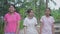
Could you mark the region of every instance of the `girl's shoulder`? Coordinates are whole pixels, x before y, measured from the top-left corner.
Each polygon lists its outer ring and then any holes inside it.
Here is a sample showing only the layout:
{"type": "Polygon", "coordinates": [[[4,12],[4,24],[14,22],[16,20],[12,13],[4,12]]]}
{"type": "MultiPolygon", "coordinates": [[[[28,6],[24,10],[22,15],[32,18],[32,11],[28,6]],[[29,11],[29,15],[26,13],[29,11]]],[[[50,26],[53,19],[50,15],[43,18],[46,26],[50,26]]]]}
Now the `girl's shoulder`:
{"type": "Polygon", "coordinates": [[[19,13],[15,12],[16,15],[21,15],[19,13]]]}
{"type": "Polygon", "coordinates": [[[26,20],[29,18],[27,17],[25,18],[23,19],[26,20]]]}
{"type": "MultiPolygon", "coordinates": [[[[37,20],[36,17],[34,17],[31,19],[37,20]]],[[[28,17],[27,17],[23,20],[28,20],[28,17]]]]}
{"type": "Polygon", "coordinates": [[[9,14],[10,13],[6,13],[5,16],[8,16],[9,14]]]}
{"type": "Polygon", "coordinates": [[[37,20],[37,18],[35,17],[32,18],[35,20],[37,20]]]}
{"type": "Polygon", "coordinates": [[[52,16],[50,16],[50,18],[55,18],[52,16]]]}
{"type": "Polygon", "coordinates": [[[32,17],[35,19],[36,19],[36,17],[32,17]]]}
{"type": "Polygon", "coordinates": [[[40,18],[45,18],[46,16],[45,15],[40,18]]]}

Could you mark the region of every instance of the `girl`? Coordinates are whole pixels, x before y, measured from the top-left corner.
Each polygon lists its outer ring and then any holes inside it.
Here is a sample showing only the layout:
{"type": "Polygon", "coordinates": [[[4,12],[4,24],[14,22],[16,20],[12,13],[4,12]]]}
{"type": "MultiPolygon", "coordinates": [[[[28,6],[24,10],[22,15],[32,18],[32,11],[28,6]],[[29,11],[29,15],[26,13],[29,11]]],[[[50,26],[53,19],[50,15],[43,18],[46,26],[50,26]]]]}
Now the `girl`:
{"type": "Polygon", "coordinates": [[[25,34],[38,34],[37,29],[36,31],[37,20],[34,16],[34,13],[32,9],[30,9],[27,11],[28,15],[25,19],[24,22],[23,26],[24,25],[25,26],[24,33],[25,34]]]}
{"type": "Polygon", "coordinates": [[[15,12],[15,6],[14,5],[10,5],[9,7],[9,11],[4,17],[5,24],[4,29],[4,33],[7,34],[18,34],[19,27],[21,18],[19,14],[20,13],[15,12]]]}
{"type": "Polygon", "coordinates": [[[40,21],[41,21],[40,33],[41,34],[54,34],[54,24],[55,20],[54,19],[51,15],[51,13],[50,15],[51,11],[50,8],[47,8],[45,12],[45,15],[41,17],[40,21]]]}

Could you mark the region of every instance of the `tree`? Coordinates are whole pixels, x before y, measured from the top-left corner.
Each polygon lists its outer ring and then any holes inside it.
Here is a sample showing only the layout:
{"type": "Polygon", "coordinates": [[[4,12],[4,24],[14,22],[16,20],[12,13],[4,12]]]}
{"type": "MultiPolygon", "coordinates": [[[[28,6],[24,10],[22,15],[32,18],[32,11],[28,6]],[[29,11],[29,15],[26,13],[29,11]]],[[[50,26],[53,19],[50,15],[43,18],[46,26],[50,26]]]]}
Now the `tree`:
{"type": "Polygon", "coordinates": [[[46,8],[48,8],[48,5],[49,1],[51,1],[55,4],[53,5],[56,5],[55,1],[52,0],[46,0],[46,8]]]}

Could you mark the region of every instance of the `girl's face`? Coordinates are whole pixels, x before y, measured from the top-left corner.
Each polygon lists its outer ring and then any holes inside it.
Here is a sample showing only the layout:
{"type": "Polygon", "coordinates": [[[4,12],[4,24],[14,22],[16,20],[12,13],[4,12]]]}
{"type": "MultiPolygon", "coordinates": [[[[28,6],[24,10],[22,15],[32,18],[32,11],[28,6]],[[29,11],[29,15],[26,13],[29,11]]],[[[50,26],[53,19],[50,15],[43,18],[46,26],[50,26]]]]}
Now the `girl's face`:
{"type": "Polygon", "coordinates": [[[30,11],[29,16],[33,17],[34,15],[34,13],[32,9],[31,12],[30,11]]]}
{"type": "Polygon", "coordinates": [[[45,13],[48,17],[50,14],[50,10],[48,9],[46,9],[45,13]]]}
{"type": "Polygon", "coordinates": [[[9,12],[13,13],[15,10],[16,9],[12,6],[9,7],[9,12]]]}

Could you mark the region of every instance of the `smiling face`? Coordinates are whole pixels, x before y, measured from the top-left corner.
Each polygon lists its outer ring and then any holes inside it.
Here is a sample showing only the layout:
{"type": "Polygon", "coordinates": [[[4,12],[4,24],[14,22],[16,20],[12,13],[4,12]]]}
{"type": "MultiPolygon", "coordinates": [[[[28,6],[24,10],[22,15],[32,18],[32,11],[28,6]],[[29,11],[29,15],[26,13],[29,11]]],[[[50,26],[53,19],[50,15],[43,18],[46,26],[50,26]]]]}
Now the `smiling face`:
{"type": "Polygon", "coordinates": [[[11,5],[9,8],[9,12],[13,13],[15,10],[14,6],[11,5]]]}
{"type": "Polygon", "coordinates": [[[49,9],[46,9],[45,14],[46,16],[50,16],[50,12],[51,13],[49,9]]]}

